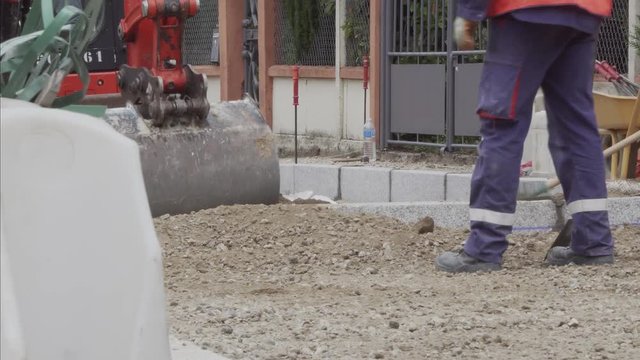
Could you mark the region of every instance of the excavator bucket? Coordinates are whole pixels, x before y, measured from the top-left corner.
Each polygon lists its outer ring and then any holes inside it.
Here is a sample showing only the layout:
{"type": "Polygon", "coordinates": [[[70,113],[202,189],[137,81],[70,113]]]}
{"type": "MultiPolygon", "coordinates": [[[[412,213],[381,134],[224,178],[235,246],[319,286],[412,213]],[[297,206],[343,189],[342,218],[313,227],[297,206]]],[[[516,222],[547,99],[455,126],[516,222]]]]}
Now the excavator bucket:
{"type": "MultiPolygon", "coordinates": [[[[192,67],[183,63],[181,54],[184,22],[198,12],[198,0],[184,0],[168,3],[151,1],[127,0],[107,4],[102,0],[87,0],[72,6],[61,0],[43,0],[33,2],[20,36],[3,43],[0,96],[35,102],[46,107],[61,107],[78,102],[84,94],[112,96],[120,91],[117,101],[124,100],[131,106],[108,109],[103,118],[115,129],[138,143],[144,180],[152,214],[157,215],[185,213],[224,204],[253,203],[276,203],[279,197],[279,165],[273,136],[254,102],[249,99],[210,105],[207,99],[207,82],[205,76],[194,71],[192,67]],[[100,51],[111,47],[120,55],[126,43],[127,64],[116,64],[116,56],[104,58],[115,62],[91,70],[81,59],[93,50],[100,51]],[[92,91],[89,85],[94,83],[106,85],[92,91]],[[103,23],[118,24],[117,28],[112,26],[100,29],[103,23]],[[67,75],[73,69],[77,74],[67,75]]],[[[3,39],[17,35],[16,28],[5,34],[5,27],[14,27],[18,9],[12,0],[3,0],[3,5],[11,5],[12,17],[2,16],[3,39]]]]}
{"type": "Polygon", "coordinates": [[[273,135],[254,102],[249,99],[239,101],[223,102],[212,105],[209,115],[202,125],[178,125],[160,128],[151,125],[150,121],[142,119],[132,107],[108,109],[104,120],[122,134],[139,143],[143,175],[152,215],[179,214],[222,205],[235,204],[276,203],[279,198],[279,164],[273,135]]]}

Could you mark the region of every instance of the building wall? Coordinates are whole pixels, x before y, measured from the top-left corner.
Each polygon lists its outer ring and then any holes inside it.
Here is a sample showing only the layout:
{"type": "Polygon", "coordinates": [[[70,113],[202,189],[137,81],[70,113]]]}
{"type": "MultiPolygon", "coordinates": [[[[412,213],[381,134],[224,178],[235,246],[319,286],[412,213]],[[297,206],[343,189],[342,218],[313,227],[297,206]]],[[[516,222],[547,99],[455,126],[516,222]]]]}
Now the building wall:
{"type": "Polygon", "coordinates": [[[207,91],[207,99],[208,99],[210,103],[215,103],[220,102],[221,97],[220,90],[220,80],[218,77],[208,76],[207,79],[208,86],[207,91]]]}
{"type": "MultiPolygon", "coordinates": [[[[351,79],[343,81],[344,91],[344,100],[345,131],[343,134],[342,138],[353,140],[361,140],[363,137],[364,111],[364,93],[362,80],[354,80],[351,79]]],[[[371,101],[370,97],[371,91],[367,91],[367,105],[371,104],[371,101]]],[[[371,119],[371,112],[369,108],[367,108],[367,117],[371,119]]]]}
{"type": "MultiPolygon", "coordinates": [[[[362,139],[362,133],[364,105],[364,94],[361,80],[343,79],[340,84],[343,90],[343,97],[340,101],[340,92],[335,80],[330,78],[301,78],[299,82],[298,135],[327,136],[339,139],[362,139]]],[[[294,115],[292,82],[291,78],[283,77],[276,77],[273,81],[273,131],[278,134],[294,134],[294,115]]],[[[366,103],[370,103],[369,98],[366,103]]]]}

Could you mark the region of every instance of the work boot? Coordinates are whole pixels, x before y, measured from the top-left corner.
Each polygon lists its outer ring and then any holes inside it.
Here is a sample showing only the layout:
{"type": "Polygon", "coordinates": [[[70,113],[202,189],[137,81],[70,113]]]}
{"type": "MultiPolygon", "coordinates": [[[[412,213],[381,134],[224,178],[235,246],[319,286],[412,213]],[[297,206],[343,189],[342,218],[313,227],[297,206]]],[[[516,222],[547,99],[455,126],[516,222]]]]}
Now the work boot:
{"type": "Polygon", "coordinates": [[[571,263],[578,265],[595,265],[612,264],[614,261],[614,255],[590,256],[585,256],[577,254],[569,247],[556,246],[551,249],[548,254],[546,260],[546,264],[557,266],[567,265],[571,263]]]}
{"type": "Polygon", "coordinates": [[[495,263],[485,262],[470,256],[462,250],[458,252],[444,252],[436,258],[436,268],[439,270],[454,273],[469,272],[484,272],[501,270],[501,265],[495,263]]]}

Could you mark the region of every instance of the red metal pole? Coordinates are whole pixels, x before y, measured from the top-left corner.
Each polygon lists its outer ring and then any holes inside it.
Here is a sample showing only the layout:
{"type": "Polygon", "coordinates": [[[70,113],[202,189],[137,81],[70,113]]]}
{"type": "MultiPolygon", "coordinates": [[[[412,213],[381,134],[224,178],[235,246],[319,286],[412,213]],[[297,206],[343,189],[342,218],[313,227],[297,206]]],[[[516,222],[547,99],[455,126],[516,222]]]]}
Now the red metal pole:
{"type": "Polygon", "coordinates": [[[367,117],[367,93],[369,78],[369,60],[368,55],[365,55],[363,59],[363,78],[364,100],[364,119],[363,123],[366,123],[367,117]]]}

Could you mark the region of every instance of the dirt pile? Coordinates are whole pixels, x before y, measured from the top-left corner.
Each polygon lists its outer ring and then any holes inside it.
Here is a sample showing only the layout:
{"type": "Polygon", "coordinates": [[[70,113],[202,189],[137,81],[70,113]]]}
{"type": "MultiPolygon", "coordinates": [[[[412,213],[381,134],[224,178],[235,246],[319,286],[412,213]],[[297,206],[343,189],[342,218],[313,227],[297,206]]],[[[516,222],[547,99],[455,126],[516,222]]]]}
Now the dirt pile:
{"type": "Polygon", "coordinates": [[[164,249],[165,277],[172,330],[178,338],[185,339],[234,359],[382,359],[448,359],[453,357],[487,359],[543,358],[566,359],[640,359],[640,228],[631,226],[616,228],[617,262],[614,266],[547,268],[540,264],[556,233],[520,234],[512,236],[503,271],[490,274],[450,275],[434,271],[433,258],[442,251],[458,247],[466,239],[467,231],[435,228],[434,232],[419,234],[413,227],[389,218],[339,214],[321,205],[280,205],[270,206],[244,206],[222,207],[193,214],[158,218],[155,224],[164,249]]]}

